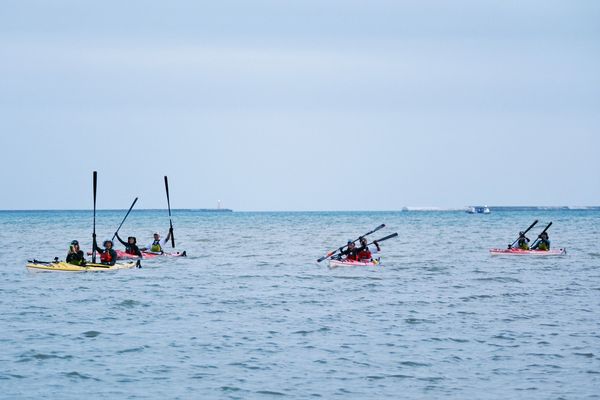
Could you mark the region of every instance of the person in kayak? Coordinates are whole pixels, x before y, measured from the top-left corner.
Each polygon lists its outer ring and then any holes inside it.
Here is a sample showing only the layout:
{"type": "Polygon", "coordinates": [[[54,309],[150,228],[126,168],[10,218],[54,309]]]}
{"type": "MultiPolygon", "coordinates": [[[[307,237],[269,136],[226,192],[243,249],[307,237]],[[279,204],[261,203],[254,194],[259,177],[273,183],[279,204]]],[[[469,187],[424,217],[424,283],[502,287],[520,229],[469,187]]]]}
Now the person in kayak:
{"type": "Polygon", "coordinates": [[[550,242],[549,237],[547,232],[544,232],[538,236],[538,240],[537,241],[532,247],[533,250],[549,251],[550,249],[550,242]]]}
{"type": "Polygon", "coordinates": [[[517,243],[517,247],[522,250],[529,250],[530,248],[528,243],[530,242],[530,239],[525,236],[524,232],[519,232],[519,238],[517,243]]]}
{"type": "Polygon", "coordinates": [[[344,256],[346,260],[353,261],[357,261],[358,259],[358,250],[355,245],[354,240],[353,242],[350,238],[347,243],[347,247],[346,249],[342,248],[339,249],[340,254],[339,255],[339,259],[342,259],[344,256]]]}
{"type": "Polygon", "coordinates": [[[116,232],[116,237],[121,244],[125,246],[125,252],[128,254],[135,255],[142,258],[142,254],[138,246],[137,247],[137,242],[136,237],[131,236],[129,237],[128,238],[127,242],[123,241],[119,236],[116,232]]]}
{"type": "Polygon", "coordinates": [[[141,250],[145,251],[149,251],[155,253],[164,253],[163,246],[165,246],[168,241],[169,241],[173,232],[172,228],[170,228],[166,238],[163,240],[160,239],[160,235],[158,232],[154,233],[153,238],[153,242],[146,247],[141,250]]]}
{"type": "MultiPolygon", "coordinates": [[[[359,240],[361,245],[357,250],[357,257],[358,261],[371,261],[372,259],[372,253],[369,248],[367,244],[368,243],[366,238],[362,236],[359,240]]],[[[380,247],[377,241],[372,242],[376,247],[376,252],[380,252],[380,247]]]]}
{"type": "Polygon", "coordinates": [[[86,261],[84,257],[84,254],[82,250],[80,250],[79,242],[77,240],[73,240],[70,245],[68,253],[66,257],[66,262],[70,264],[81,266],[85,265],[86,261]]]}
{"type": "Polygon", "coordinates": [[[104,249],[102,249],[97,245],[96,236],[97,235],[93,234],[93,247],[100,255],[100,260],[101,264],[107,265],[111,265],[111,266],[115,264],[117,259],[117,254],[113,248],[113,244],[112,240],[108,239],[104,240],[103,243],[104,249]]]}

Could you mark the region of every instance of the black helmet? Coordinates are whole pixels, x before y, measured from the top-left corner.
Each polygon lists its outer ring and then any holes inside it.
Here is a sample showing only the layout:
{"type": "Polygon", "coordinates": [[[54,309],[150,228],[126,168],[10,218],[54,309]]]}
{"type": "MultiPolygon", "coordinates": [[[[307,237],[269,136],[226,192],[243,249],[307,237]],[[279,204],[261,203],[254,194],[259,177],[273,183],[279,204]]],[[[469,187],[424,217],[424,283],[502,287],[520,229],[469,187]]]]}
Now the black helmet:
{"type": "Polygon", "coordinates": [[[73,240],[72,242],[71,240],[71,245],[76,246],[74,245],[79,245],[79,242],[77,240],[73,240]]]}

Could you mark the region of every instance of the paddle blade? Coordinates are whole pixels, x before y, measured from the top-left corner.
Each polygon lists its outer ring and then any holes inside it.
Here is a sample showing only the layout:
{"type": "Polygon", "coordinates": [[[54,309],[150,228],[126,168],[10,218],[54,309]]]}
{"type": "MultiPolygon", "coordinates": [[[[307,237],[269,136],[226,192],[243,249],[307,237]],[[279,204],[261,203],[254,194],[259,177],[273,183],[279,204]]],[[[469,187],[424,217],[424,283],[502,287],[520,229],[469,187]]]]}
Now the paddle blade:
{"type": "Polygon", "coordinates": [[[392,234],[391,234],[382,238],[377,240],[378,243],[398,236],[398,233],[394,233],[392,234]]]}

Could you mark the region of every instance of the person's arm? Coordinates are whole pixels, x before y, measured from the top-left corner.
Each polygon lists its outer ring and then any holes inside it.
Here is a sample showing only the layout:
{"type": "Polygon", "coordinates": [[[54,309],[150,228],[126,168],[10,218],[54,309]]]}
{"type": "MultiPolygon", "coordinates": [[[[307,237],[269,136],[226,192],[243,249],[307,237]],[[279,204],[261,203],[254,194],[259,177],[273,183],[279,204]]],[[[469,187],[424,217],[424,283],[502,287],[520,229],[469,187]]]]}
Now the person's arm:
{"type": "Polygon", "coordinates": [[[373,243],[376,247],[376,252],[380,252],[381,251],[378,241],[374,241],[373,243]]]}
{"type": "Polygon", "coordinates": [[[93,250],[94,252],[94,250],[100,253],[101,253],[104,251],[98,247],[96,239],[96,235],[94,233],[93,235],[93,245],[92,243],[93,250]]]}
{"type": "Polygon", "coordinates": [[[165,246],[169,241],[170,240],[173,233],[173,229],[171,228],[169,228],[168,233],[164,240],[162,244],[162,246],[165,246]]]}
{"type": "Polygon", "coordinates": [[[115,250],[111,248],[110,250],[109,248],[109,252],[111,256],[111,260],[109,264],[107,265],[111,265],[111,266],[115,264],[117,259],[117,255],[115,250]]]}
{"type": "Polygon", "coordinates": [[[138,257],[142,257],[142,254],[140,248],[136,245],[132,245],[134,246],[133,248],[135,253],[138,257]]]}
{"type": "Polygon", "coordinates": [[[118,233],[116,233],[116,237],[121,244],[127,247],[128,245],[128,243],[124,241],[119,237],[118,233]]]}

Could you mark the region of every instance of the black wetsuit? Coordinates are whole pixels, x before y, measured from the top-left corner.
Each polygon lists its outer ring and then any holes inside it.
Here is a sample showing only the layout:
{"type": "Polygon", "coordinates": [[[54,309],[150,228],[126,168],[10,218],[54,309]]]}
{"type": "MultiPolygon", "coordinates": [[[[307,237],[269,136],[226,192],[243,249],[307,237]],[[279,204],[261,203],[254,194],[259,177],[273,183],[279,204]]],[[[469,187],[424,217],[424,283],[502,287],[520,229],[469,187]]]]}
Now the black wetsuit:
{"type": "Polygon", "coordinates": [[[75,265],[84,265],[85,263],[84,255],[83,251],[79,250],[78,252],[70,252],[67,254],[66,261],[67,263],[75,265]]]}
{"type": "Polygon", "coordinates": [[[122,240],[117,233],[116,237],[121,244],[125,246],[126,252],[126,253],[138,256],[138,257],[142,257],[142,254],[137,244],[131,244],[122,240]]]}

